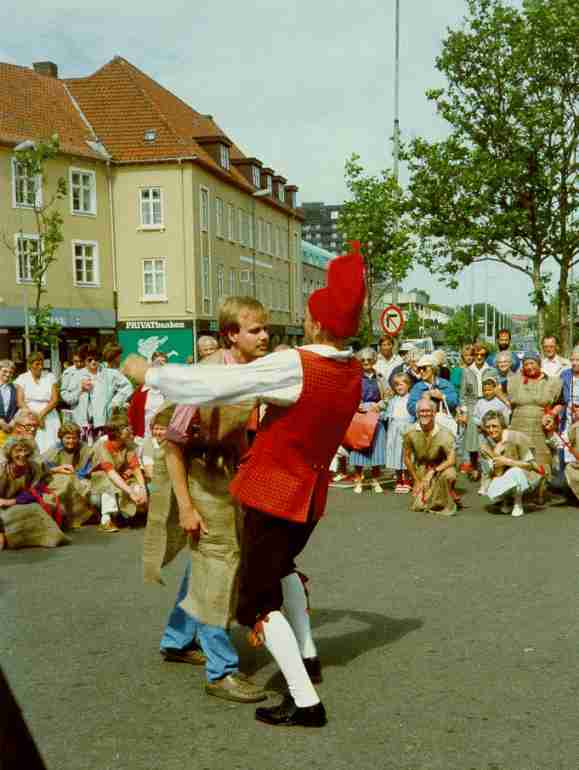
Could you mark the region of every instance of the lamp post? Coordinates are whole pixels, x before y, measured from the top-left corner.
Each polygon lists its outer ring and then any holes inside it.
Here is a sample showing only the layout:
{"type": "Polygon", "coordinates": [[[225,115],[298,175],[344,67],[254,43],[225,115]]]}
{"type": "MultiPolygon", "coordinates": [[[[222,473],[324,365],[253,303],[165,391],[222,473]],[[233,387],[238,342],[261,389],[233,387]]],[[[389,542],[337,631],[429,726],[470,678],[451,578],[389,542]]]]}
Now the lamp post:
{"type": "Polygon", "coordinates": [[[253,223],[252,227],[253,233],[253,246],[252,269],[252,290],[254,299],[257,298],[256,273],[256,262],[257,240],[256,206],[256,199],[269,195],[270,191],[266,188],[255,191],[252,193],[253,203],[253,217],[252,215],[253,223]]]}

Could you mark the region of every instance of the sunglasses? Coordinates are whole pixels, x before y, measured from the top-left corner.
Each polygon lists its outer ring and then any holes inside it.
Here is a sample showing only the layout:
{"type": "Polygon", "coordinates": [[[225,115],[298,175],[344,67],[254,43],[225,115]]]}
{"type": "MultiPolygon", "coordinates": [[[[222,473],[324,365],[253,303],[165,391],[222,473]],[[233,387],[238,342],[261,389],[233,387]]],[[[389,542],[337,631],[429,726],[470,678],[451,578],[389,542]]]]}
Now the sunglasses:
{"type": "Polygon", "coordinates": [[[359,360],[363,363],[374,363],[375,359],[371,358],[362,358],[359,360]]]}
{"type": "Polygon", "coordinates": [[[417,367],[418,371],[423,371],[433,368],[430,366],[419,366],[417,367]]]}

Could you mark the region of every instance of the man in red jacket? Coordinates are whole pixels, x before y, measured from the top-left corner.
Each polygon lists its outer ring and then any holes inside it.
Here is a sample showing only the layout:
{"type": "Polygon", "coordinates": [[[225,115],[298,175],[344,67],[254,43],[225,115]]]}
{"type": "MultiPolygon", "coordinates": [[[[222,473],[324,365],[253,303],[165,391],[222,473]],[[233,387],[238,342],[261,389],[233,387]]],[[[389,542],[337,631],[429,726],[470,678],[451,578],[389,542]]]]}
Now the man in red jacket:
{"type": "MultiPolygon", "coordinates": [[[[327,286],[309,296],[304,327],[307,344],[298,350],[281,351],[241,367],[165,367],[151,370],[144,361],[132,358],[125,363],[127,375],[160,389],[172,401],[191,404],[232,403],[255,397],[269,404],[254,443],[230,486],[233,494],[246,508],[243,536],[240,595],[238,622],[253,627],[253,641],[264,643],[281,668],[290,691],[279,706],[256,709],[256,719],[272,725],[322,727],[327,715],[308,673],[321,682],[321,671],[315,657],[305,594],[293,561],[303,549],[324,510],[330,476],[329,465],[359,404],[361,393],[361,368],[346,345],[348,338],[356,334],[365,293],[363,262],[358,243],[352,253],[332,260],[329,266],[327,286]]],[[[192,533],[201,534],[206,527],[200,515],[194,511],[183,527],[192,533]]]]}

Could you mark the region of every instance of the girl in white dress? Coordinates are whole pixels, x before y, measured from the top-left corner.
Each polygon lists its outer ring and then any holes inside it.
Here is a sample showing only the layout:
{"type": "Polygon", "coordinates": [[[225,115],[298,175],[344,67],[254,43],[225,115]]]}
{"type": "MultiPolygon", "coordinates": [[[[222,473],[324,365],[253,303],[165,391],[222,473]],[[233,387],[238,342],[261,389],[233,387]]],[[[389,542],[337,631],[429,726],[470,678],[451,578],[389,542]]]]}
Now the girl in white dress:
{"type": "Polygon", "coordinates": [[[38,415],[40,420],[40,428],[36,435],[36,442],[40,453],[43,453],[57,444],[60,422],[56,408],[59,398],[57,382],[55,376],[50,372],[43,372],[44,355],[39,352],[31,354],[27,359],[28,371],[20,375],[14,382],[17,387],[19,408],[27,407],[38,415]]]}

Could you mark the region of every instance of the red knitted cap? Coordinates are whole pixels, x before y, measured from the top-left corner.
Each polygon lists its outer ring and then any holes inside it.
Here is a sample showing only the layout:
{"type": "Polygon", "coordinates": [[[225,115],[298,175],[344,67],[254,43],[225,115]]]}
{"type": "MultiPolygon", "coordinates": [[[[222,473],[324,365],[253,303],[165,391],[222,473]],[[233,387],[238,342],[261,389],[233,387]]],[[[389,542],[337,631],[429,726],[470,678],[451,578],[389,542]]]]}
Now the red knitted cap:
{"type": "Polygon", "coordinates": [[[329,262],[328,269],[326,287],[313,292],[308,299],[308,306],[311,316],[336,337],[343,338],[353,336],[358,332],[359,320],[365,297],[364,262],[360,249],[360,241],[351,241],[351,249],[347,255],[337,257],[329,262]]]}

